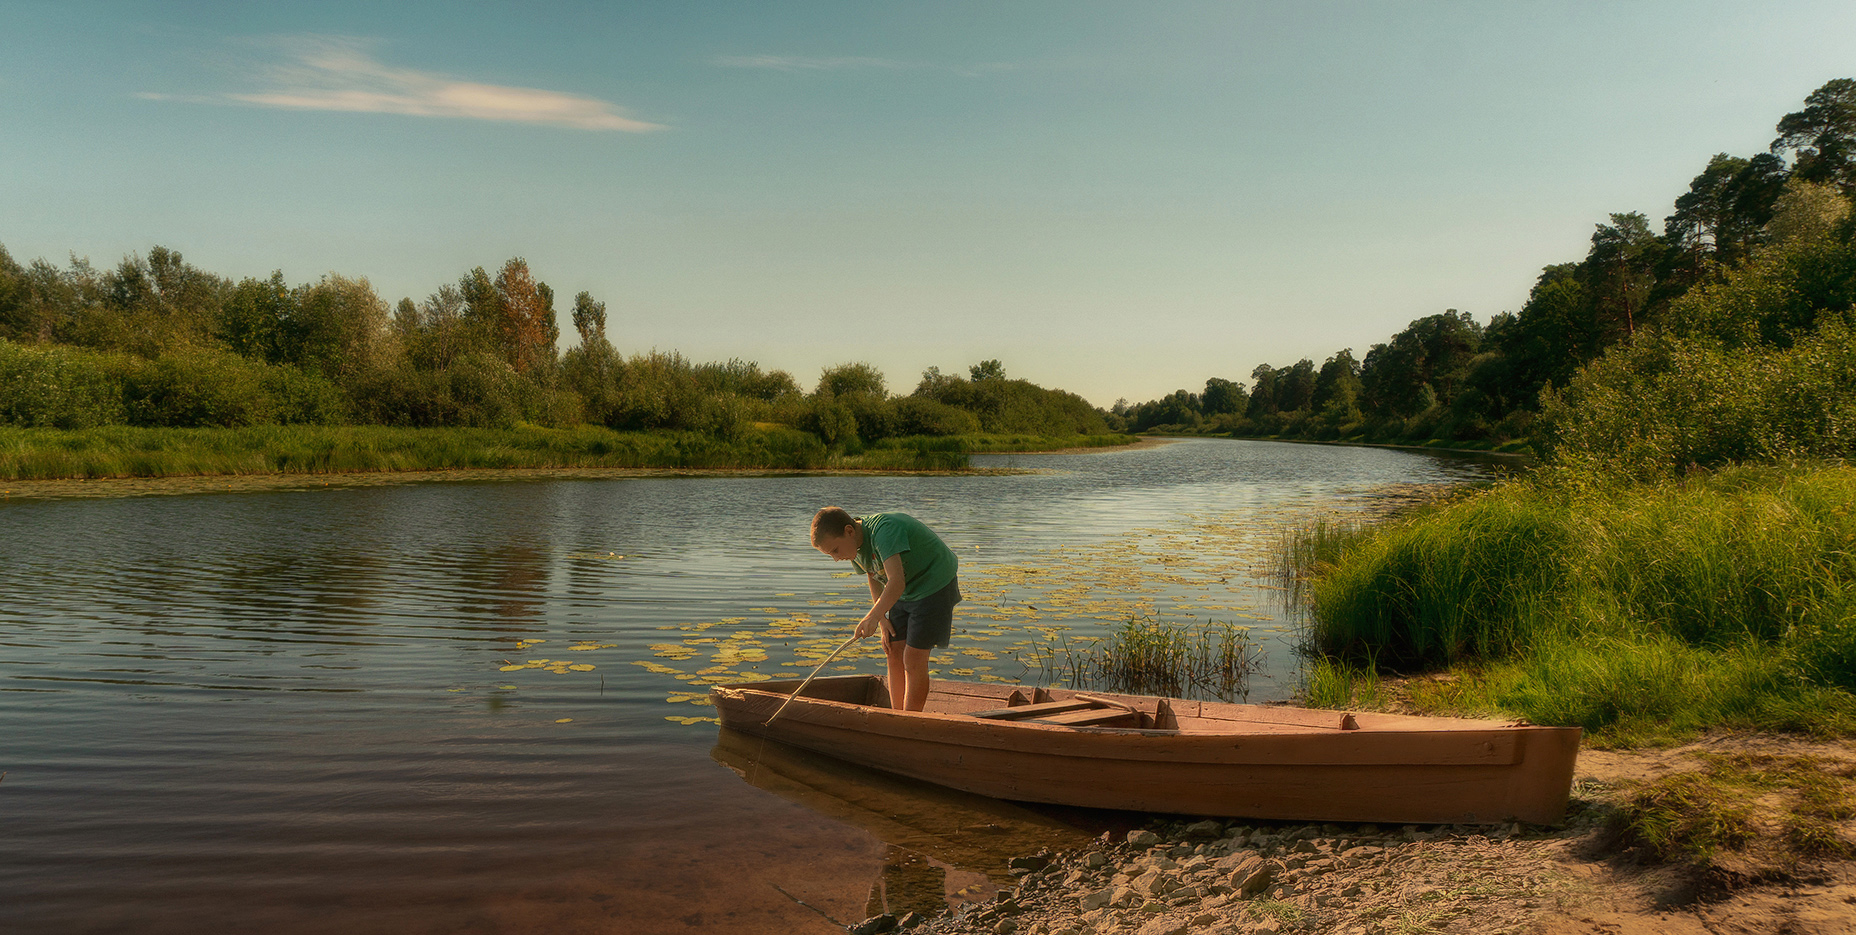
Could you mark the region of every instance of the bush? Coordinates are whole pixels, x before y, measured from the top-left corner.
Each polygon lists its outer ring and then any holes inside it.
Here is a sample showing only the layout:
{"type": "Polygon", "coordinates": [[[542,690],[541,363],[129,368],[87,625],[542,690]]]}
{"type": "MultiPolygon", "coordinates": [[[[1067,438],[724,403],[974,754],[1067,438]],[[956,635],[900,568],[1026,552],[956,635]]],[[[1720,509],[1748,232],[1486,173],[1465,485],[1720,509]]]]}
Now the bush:
{"type": "Polygon", "coordinates": [[[128,357],[57,346],[25,346],[0,339],[0,425],[31,427],[81,428],[123,422],[125,415],[118,373],[127,365],[128,357]]]}

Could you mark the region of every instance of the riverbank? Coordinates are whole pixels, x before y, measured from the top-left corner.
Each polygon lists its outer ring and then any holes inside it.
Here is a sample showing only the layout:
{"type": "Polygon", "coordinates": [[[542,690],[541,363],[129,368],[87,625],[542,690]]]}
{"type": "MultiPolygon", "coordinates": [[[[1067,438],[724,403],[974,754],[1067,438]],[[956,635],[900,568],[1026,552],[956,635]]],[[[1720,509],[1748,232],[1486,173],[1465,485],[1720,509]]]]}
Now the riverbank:
{"type": "Polygon", "coordinates": [[[1196,434],[1173,431],[1160,436],[1141,436],[1248,440],[1348,447],[1380,448],[1455,454],[1483,455],[1525,463],[1534,461],[1536,455],[1529,439],[1515,439],[1498,443],[1485,443],[1423,439],[1398,440],[1381,442],[1366,441],[1363,436],[1341,439],[1318,439],[1290,436],[1213,433],[1196,434]]]}
{"type": "Polygon", "coordinates": [[[560,429],[524,425],[511,428],[403,428],[383,426],[260,426],[241,428],[151,428],[108,426],[78,430],[0,428],[0,482],[83,479],[207,476],[302,475],[488,469],[588,469],[936,471],[964,470],[968,453],[1047,450],[1134,443],[1132,436],[957,436],[929,439],[906,439],[851,451],[828,448],[812,434],[773,424],[755,424],[728,438],[692,432],[620,432],[591,425],[560,429]]]}
{"type": "MultiPolygon", "coordinates": [[[[1734,848],[1674,862],[1648,859],[1643,846],[1624,833],[1636,794],[1672,776],[1704,773],[1723,760],[1818,763],[1851,793],[1856,756],[1846,745],[1751,735],[1722,735],[1680,748],[1657,751],[1582,751],[1567,818],[1560,826],[1383,826],[1202,821],[1161,823],[1073,851],[1020,856],[1010,862],[1019,886],[909,928],[925,935],[1184,935],[1303,932],[1373,935],[1380,933],[1548,933],[1560,935],[1694,935],[1729,932],[1819,935],[1847,932],[1856,915],[1856,864],[1847,859],[1799,854],[1787,848],[1782,825],[1766,826],[1734,848]]],[[[1840,833],[1856,842],[1856,826],[1845,820],[1840,833]]],[[[878,918],[860,927],[868,933],[886,927],[878,918]]]]}

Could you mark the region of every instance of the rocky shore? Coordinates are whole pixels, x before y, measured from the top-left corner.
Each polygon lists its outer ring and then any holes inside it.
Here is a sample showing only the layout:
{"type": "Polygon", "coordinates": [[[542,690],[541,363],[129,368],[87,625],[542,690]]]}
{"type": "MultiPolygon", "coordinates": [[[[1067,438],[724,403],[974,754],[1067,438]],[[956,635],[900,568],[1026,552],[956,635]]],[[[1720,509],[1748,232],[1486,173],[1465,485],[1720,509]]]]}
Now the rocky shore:
{"type": "MultiPolygon", "coordinates": [[[[1381,935],[1540,933],[1548,935],[1752,935],[1759,933],[1826,935],[1856,933],[1856,862],[1846,859],[1792,860],[1755,866],[1730,853],[1708,862],[1673,865],[1639,861],[1606,827],[1618,793],[1648,778],[1686,769],[1726,752],[1819,757],[1856,777],[1856,752],[1841,744],[1726,738],[1663,751],[1583,753],[1572,805],[1560,826],[1386,826],[1202,821],[1157,823],[1119,837],[1107,833],[1086,848],[1020,856],[1009,861],[1014,881],[989,901],[967,903],[937,916],[878,916],[849,927],[859,935],[906,930],[913,935],[1245,935],[1258,932],[1381,935]]],[[[1856,837],[1856,822],[1844,822],[1841,834],[1856,837]]]]}
{"type": "Polygon", "coordinates": [[[1566,843],[1556,836],[1531,836],[1517,826],[1440,829],[1318,825],[1256,826],[1203,821],[1130,832],[1122,841],[1100,840],[1095,847],[1070,853],[1030,855],[1011,861],[1019,885],[987,903],[974,903],[934,919],[876,917],[850,929],[864,935],[904,928],[920,933],[981,933],[1059,935],[1324,932],[1351,935],[1447,926],[1451,932],[1494,933],[1523,930],[1531,919],[1486,909],[1500,902],[1531,910],[1548,906],[1577,880],[1552,869],[1554,853],[1566,843]]]}

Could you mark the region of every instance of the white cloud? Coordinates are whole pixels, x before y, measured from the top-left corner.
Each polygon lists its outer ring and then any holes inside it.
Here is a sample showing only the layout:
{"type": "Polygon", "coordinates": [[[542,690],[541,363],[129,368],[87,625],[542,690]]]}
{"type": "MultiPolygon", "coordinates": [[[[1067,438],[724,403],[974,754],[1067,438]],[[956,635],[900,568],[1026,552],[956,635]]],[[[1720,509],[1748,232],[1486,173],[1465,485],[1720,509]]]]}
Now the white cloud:
{"type": "Polygon", "coordinates": [[[343,37],[296,37],[278,42],[290,61],[264,69],[270,87],[254,91],[207,96],[145,93],[138,96],[150,99],[245,105],[280,109],[384,113],[525,123],[598,131],[649,132],[663,126],[630,118],[616,105],[599,99],[552,90],[476,83],[437,73],[389,66],[369,55],[367,42],[343,37]]]}

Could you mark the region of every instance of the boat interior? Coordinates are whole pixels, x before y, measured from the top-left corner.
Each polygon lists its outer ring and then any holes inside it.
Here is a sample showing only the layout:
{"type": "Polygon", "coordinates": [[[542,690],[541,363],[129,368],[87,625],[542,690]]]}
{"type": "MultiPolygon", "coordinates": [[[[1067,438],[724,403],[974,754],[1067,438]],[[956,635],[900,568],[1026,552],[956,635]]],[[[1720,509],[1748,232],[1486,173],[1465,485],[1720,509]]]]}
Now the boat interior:
{"type": "MultiPolygon", "coordinates": [[[[1483,729],[1511,725],[1501,722],[1312,709],[1278,705],[1257,705],[1078,691],[1065,689],[935,680],[923,711],[928,713],[964,716],[996,721],[1073,727],[1115,728],[1186,733],[1273,732],[1298,733],[1326,731],[1483,729]]],[[[884,708],[892,706],[883,676],[864,675],[817,679],[805,687],[802,697],[884,708]]],[[[783,695],[793,692],[799,682],[764,682],[750,687],[783,695]]]]}

